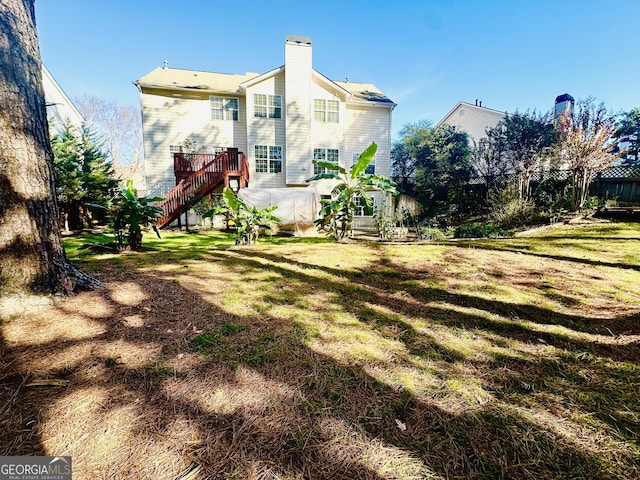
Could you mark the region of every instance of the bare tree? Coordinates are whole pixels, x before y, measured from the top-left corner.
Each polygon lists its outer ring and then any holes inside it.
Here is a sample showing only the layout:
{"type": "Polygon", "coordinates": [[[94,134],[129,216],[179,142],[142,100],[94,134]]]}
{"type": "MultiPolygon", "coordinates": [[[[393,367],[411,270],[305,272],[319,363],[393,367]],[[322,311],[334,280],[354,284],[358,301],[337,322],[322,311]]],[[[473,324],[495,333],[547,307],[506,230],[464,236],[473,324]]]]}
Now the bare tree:
{"type": "Polygon", "coordinates": [[[573,211],[581,210],[587,197],[589,185],[596,175],[610,166],[612,162],[618,158],[617,154],[612,153],[613,141],[616,130],[616,115],[609,114],[603,103],[596,105],[593,98],[589,96],[586,100],[578,102],[576,109],[561,116],[559,124],[560,139],[559,156],[561,161],[568,166],[572,174],[572,192],[571,207],[573,211]]]}
{"type": "Polygon", "coordinates": [[[118,172],[130,172],[130,176],[141,174],[143,169],[142,124],[140,109],[133,106],[123,105],[99,97],[86,95],[73,101],[86,120],[91,130],[96,133],[114,166],[118,172]]]}
{"type": "Polygon", "coordinates": [[[68,263],[61,241],[58,225],[58,212],[55,197],[53,170],[53,155],[50,142],[41,74],[41,61],[35,23],[34,0],[0,0],[0,112],[0,288],[3,293],[28,290],[69,293],[79,288],[92,288],[100,284],[68,263]]]}

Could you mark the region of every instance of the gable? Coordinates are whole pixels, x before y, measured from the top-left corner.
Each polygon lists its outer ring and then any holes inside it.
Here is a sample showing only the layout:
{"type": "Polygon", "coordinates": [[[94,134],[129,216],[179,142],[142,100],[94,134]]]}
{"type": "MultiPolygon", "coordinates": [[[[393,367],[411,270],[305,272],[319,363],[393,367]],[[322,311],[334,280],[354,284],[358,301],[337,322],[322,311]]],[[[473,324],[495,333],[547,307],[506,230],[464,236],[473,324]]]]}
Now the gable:
{"type": "Polygon", "coordinates": [[[500,111],[478,106],[463,102],[459,102],[435,127],[445,124],[456,128],[456,130],[466,132],[469,136],[471,141],[477,142],[481,139],[486,137],[486,129],[495,127],[505,117],[506,113],[500,111]]]}

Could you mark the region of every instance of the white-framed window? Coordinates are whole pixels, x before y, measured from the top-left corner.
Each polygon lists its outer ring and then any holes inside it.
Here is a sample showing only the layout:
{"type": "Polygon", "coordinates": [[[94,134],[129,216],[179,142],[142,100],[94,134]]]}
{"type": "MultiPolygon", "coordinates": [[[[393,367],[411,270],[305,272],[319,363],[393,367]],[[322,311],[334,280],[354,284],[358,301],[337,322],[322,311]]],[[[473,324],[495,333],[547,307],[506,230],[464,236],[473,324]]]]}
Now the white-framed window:
{"type": "Polygon", "coordinates": [[[183,151],[183,145],[181,144],[170,144],[169,147],[169,151],[171,159],[173,159],[173,154],[176,153],[182,153],[183,151]]]}
{"type": "MultiPolygon", "coordinates": [[[[375,154],[373,158],[367,167],[365,171],[365,173],[370,174],[375,174],[376,155],[375,157],[375,154]]],[[[352,156],[352,164],[353,166],[357,162],[360,157],[360,153],[353,153],[352,156]]]]}
{"type": "Polygon", "coordinates": [[[282,173],[282,146],[269,146],[269,173],[282,173]]]}
{"type": "Polygon", "coordinates": [[[358,205],[354,213],[355,216],[372,216],[374,213],[374,208],[375,200],[373,199],[371,206],[368,206],[364,198],[361,195],[358,199],[358,205]]]}
{"type": "MultiPolygon", "coordinates": [[[[169,150],[172,160],[174,153],[189,153],[191,152],[186,152],[183,144],[172,144],[169,146],[169,150]]],[[[201,147],[200,151],[204,153],[210,152],[211,154],[217,155],[221,153],[225,150],[224,147],[201,147]]]]}
{"type": "MultiPolygon", "coordinates": [[[[321,148],[314,148],[314,155],[313,160],[330,161],[339,164],[339,149],[321,148]]],[[[315,163],[313,163],[313,170],[315,175],[326,173],[327,169],[323,167],[319,166],[315,163]]]]}
{"type": "Polygon", "coordinates": [[[254,145],[255,163],[255,171],[258,173],[282,173],[282,147],[280,146],[254,145]]]}
{"type": "Polygon", "coordinates": [[[339,122],[339,101],[335,100],[314,99],[314,117],[315,121],[336,123],[339,122]]]}
{"type": "Polygon", "coordinates": [[[279,95],[254,94],[254,116],[261,118],[282,118],[282,97],[279,95]]]}
{"type": "Polygon", "coordinates": [[[211,111],[211,120],[227,120],[238,121],[239,117],[239,102],[238,98],[222,97],[210,97],[211,111]]]}

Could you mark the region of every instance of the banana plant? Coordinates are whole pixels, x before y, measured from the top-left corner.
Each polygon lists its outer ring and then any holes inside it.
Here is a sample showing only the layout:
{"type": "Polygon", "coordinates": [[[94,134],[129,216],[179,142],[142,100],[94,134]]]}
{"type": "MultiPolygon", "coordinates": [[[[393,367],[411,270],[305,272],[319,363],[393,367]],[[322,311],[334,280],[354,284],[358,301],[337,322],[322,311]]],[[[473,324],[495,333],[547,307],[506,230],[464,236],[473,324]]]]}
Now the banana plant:
{"type": "Polygon", "coordinates": [[[163,200],[161,197],[138,197],[137,189],[134,186],[132,180],[128,180],[124,186],[112,202],[110,210],[111,226],[114,232],[118,249],[123,249],[128,244],[130,249],[136,251],[142,249],[142,229],[150,225],[160,239],[159,232],[155,223],[162,213],[162,209],[153,203],[163,200]]]}
{"type": "Polygon", "coordinates": [[[274,224],[280,224],[280,219],[271,213],[278,208],[275,205],[260,209],[255,206],[250,207],[229,188],[225,187],[222,197],[224,205],[213,209],[206,213],[205,216],[222,215],[226,215],[229,227],[235,228],[235,241],[236,245],[249,245],[256,244],[261,231],[266,230],[271,230],[274,224]]]}
{"type": "Polygon", "coordinates": [[[344,241],[347,237],[352,235],[352,228],[353,216],[363,201],[370,210],[373,206],[373,201],[368,192],[374,190],[382,191],[394,195],[398,194],[395,183],[389,178],[381,175],[365,173],[367,168],[373,159],[377,150],[377,144],[374,142],[366,148],[348,171],[336,162],[323,160],[314,160],[314,164],[326,171],[307,179],[307,182],[322,180],[335,180],[339,182],[333,190],[331,200],[321,200],[320,218],[315,221],[319,229],[324,230],[337,241],[344,241]]]}

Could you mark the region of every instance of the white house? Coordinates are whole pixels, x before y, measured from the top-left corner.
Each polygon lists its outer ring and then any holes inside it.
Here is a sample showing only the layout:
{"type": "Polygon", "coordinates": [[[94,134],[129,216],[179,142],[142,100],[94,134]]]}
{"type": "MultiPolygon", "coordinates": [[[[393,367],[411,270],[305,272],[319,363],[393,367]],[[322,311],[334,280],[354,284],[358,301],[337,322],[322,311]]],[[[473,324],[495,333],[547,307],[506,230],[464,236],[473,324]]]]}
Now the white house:
{"type": "Polygon", "coordinates": [[[52,135],[56,135],[60,133],[66,123],[69,122],[80,131],[84,123],[84,119],[78,110],[55,80],[43,63],[42,68],[42,80],[50,131],[52,135]]]}
{"type": "Polygon", "coordinates": [[[468,133],[471,148],[474,144],[479,144],[480,140],[487,138],[486,131],[489,128],[495,128],[499,122],[505,118],[506,112],[495,110],[482,106],[482,102],[475,101],[475,105],[464,102],[460,102],[436,125],[439,126],[445,124],[456,128],[457,131],[468,133]]]}
{"type": "Polygon", "coordinates": [[[140,92],[142,108],[146,182],[149,195],[165,196],[179,180],[174,153],[181,152],[181,145],[187,138],[199,146],[202,153],[218,154],[231,147],[243,153],[248,165],[248,189],[314,188],[319,197],[330,195],[334,185],[326,180],[309,184],[306,180],[314,175],[314,159],[334,160],[348,170],[360,153],[374,141],[379,147],[372,168],[377,173],[388,176],[390,171],[391,115],[395,104],[372,84],[330,80],[312,67],[312,43],[310,38],[290,35],[285,40],[284,65],[263,73],[227,74],[169,68],[167,64],[152,71],[134,82],[140,92]]]}

